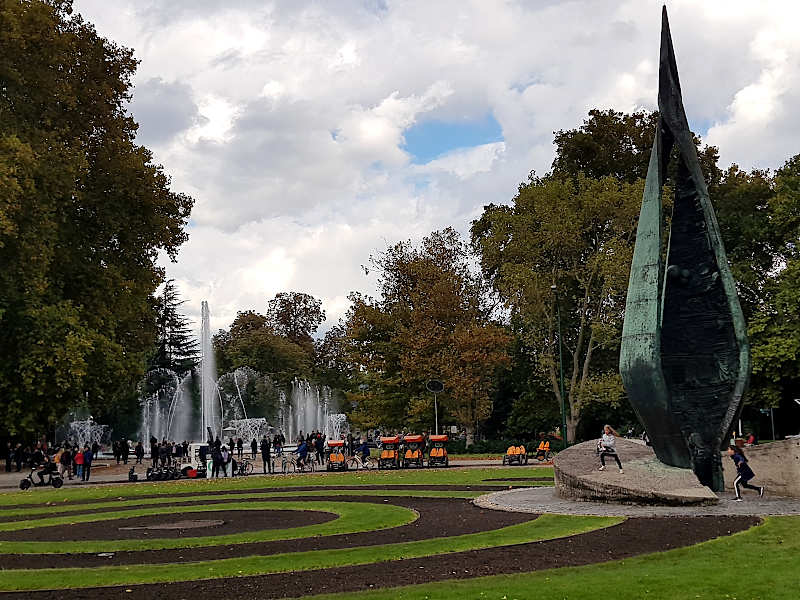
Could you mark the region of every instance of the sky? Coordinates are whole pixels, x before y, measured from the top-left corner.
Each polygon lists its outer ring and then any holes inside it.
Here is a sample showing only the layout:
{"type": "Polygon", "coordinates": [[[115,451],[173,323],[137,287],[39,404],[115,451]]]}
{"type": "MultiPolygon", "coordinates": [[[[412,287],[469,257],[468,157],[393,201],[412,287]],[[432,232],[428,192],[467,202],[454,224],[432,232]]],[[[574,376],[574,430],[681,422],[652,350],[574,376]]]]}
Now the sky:
{"type": "MultiPolygon", "coordinates": [[[[212,331],[230,326],[238,311],[266,312],[267,302],[281,291],[303,292],[321,299],[328,317],[321,334],[345,315],[351,290],[375,296],[376,272],[362,269],[373,255],[400,241],[418,242],[433,231],[452,226],[468,239],[470,225],[488,203],[509,203],[530,172],[547,173],[554,157],[553,131],[578,128],[593,108],[628,112],[657,107],[657,75],[662,2],[647,0],[404,0],[268,1],[148,0],[75,0],[74,7],[103,36],[133,50],[140,61],[129,110],[139,125],[137,142],[149,148],[172,180],[172,189],[192,196],[196,203],[177,262],[160,261],[186,301],[182,310],[199,325],[201,301],[209,301],[212,331]]],[[[674,0],[667,4],[687,115],[692,129],[708,144],[719,147],[720,167],[777,168],[800,151],[800,3],[795,0],[674,0]]]]}

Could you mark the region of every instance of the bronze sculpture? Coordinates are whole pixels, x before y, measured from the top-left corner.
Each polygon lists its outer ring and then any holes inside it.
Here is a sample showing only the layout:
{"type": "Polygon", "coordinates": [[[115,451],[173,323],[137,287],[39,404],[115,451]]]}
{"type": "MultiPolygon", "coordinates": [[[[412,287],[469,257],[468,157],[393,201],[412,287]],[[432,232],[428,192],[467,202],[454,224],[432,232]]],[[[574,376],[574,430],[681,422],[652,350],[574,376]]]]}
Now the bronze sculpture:
{"type": "Polygon", "coordinates": [[[750,357],[745,322],[684,109],[667,15],[663,7],[658,102],[660,113],[646,180],[627,297],[619,367],[628,396],[653,445],[658,459],[667,464],[694,470],[700,482],[715,491],[724,490],[720,450],[742,408],[750,373],[750,357]],[[668,247],[664,253],[662,192],[673,146],[678,154],[677,176],[671,183],[675,193],[668,247]]]}

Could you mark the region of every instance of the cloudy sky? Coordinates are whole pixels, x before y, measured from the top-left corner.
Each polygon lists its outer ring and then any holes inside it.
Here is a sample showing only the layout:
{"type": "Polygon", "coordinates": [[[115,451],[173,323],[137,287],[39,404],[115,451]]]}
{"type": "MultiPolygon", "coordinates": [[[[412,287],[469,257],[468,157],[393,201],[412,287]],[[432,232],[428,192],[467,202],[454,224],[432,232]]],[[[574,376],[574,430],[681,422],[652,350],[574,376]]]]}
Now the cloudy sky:
{"type": "MultiPolygon", "coordinates": [[[[347,310],[349,291],[374,292],[375,274],[361,271],[371,255],[400,240],[417,241],[434,230],[452,226],[465,234],[486,203],[507,203],[531,170],[547,173],[554,156],[553,131],[578,127],[591,109],[655,109],[661,1],[641,0],[424,0],[250,1],[166,0],[75,0],[74,6],[104,36],[133,49],[140,61],[130,110],[140,126],[138,139],[173,178],[173,189],[190,194],[197,202],[177,264],[163,263],[186,300],[185,313],[198,320],[201,300],[210,302],[212,329],[227,328],[239,310],[265,311],[268,300],[281,291],[303,291],[323,300],[329,327],[347,310]]],[[[667,3],[689,123],[705,142],[719,147],[722,166],[775,168],[800,151],[800,3],[795,0],[677,0],[667,3]]]]}

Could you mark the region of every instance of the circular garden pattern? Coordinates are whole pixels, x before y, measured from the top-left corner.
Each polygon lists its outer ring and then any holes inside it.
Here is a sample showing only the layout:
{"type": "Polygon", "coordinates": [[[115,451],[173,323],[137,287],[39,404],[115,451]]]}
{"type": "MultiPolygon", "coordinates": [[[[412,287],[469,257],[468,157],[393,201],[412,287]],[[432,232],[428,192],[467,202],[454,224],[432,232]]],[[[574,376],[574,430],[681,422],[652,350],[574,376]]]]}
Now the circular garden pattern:
{"type": "Polygon", "coordinates": [[[551,470],[527,467],[507,469],[454,469],[439,472],[299,475],[288,477],[261,477],[203,482],[172,482],[20,492],[0,496],[0,597],[29,598],[192,598],[278,598],[375,590],[393,598],[392,587],[597,564],[687,546],[749,529],[761,521],[756,517],[671,518],[667,519],[541,515],[484,510],[470,501],[478,495],[510,486],[550,485],[551,470]]]}

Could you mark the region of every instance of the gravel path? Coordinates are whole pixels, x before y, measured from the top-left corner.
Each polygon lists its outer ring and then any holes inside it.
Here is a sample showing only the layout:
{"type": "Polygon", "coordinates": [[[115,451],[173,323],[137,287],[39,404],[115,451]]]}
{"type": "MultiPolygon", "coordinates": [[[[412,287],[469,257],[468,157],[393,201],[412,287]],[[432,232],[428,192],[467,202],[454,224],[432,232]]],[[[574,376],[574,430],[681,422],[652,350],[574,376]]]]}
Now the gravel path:
{"type": "Polygon", "coordinates": [[[514,512],[567,514],[576,515],[647,517],[729,516],[749,516],[800,515],[800,499],[780,497],[770,497],[768,491],[762,499],[755,494],[745,489],[742,502],[735,502],[733,493],[719,493],[720,503],[712,506],[678,507],[630,505],[593,502],[581,502],[566,500],[556,497],[554,488],[548,487],[539,488],[524,488],[495,492],[475,499],[474,503],[484,508],[514,512]]]}

